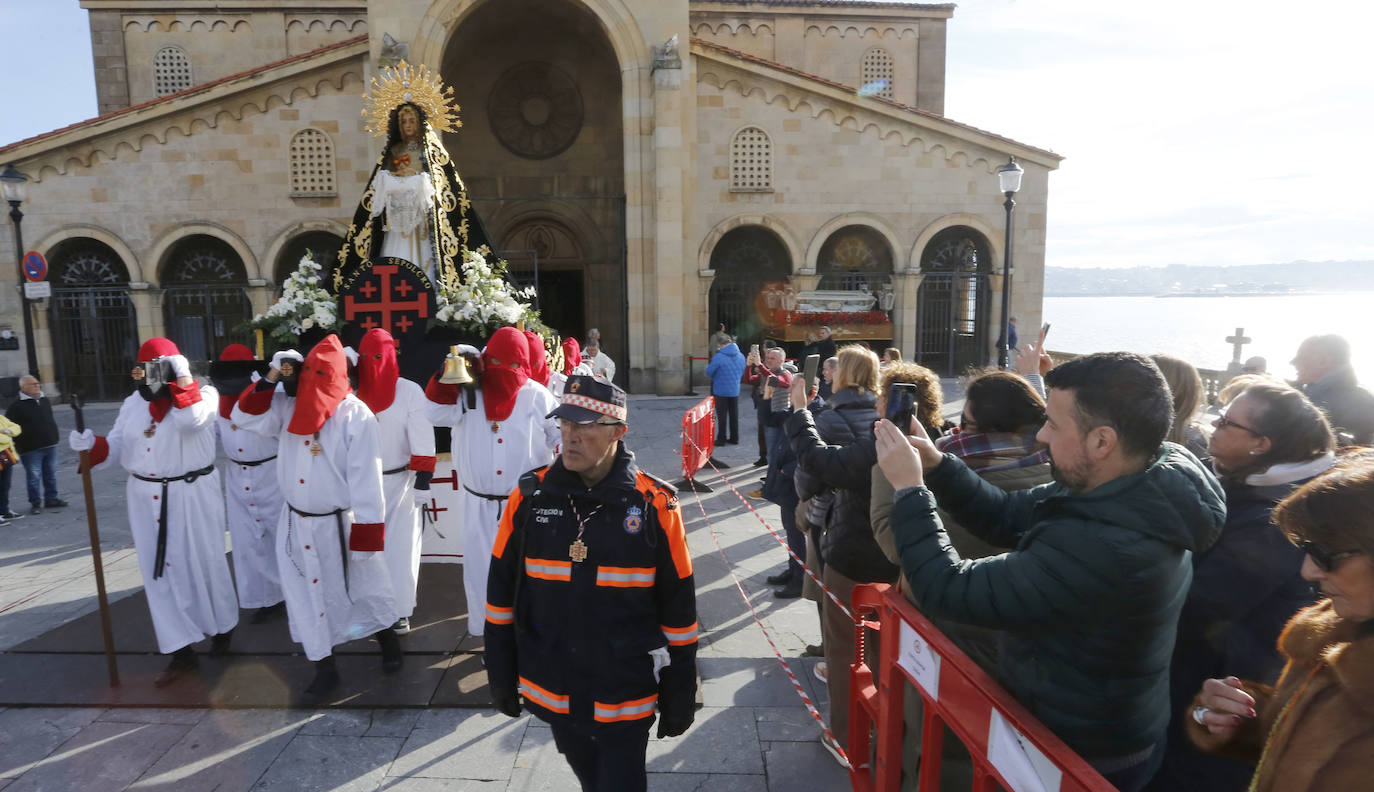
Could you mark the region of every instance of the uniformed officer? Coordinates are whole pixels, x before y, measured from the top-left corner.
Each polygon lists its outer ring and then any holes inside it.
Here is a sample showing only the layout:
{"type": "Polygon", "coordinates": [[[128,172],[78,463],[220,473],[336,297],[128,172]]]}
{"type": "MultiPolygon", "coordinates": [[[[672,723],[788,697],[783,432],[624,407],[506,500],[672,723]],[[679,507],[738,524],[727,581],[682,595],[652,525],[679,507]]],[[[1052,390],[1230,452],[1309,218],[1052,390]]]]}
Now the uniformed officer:
{"type": "Polygon", "coordinates": [[[562,452],[550,466],[527,473],[507,501],[493,551],[487,593],[485,658],[494,702],[503,713],[518,717],[522,699],[531,712],[551,725],[555,740],[586,792],[646,790],[645,758],[649,729],[658,710],[658,737],[682,735],[694,719],[697,629],[692,563],[674,488],[640,471],[621,441],[627,430],[626,396],[619,387],[591,376],[569,376],[561,403],[551,414],[559,419],[562,452]]]}

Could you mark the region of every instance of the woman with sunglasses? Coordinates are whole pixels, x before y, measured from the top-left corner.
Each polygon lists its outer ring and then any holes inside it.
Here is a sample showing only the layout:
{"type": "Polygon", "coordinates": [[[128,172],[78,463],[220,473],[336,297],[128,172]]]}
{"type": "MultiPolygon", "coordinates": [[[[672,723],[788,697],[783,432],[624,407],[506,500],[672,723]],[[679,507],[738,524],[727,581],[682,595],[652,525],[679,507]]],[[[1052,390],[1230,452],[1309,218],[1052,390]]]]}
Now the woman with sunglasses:
{"type": "Polygon", "coordinates": [[[1231,677],[1206,679],[1188,713],[1187,734],[1201,749],[1248,758],[1254,773],[1249,789],[1258,792],[1301,790],[1308,792],[1368,789],[1374,776],[1374,557],[1374,454],[1362,453],[1342,460],[1333,470],[1303,485],[1274,509],[1275,522],[1304,555],[1302,576],[1320,588],[1325,598],[1291,618],[1276,644],[1286,663],[1276,686],[1231,677]]]}
{"type": "Polygon", "coordinates": [[[1334,463],[1335,440],[1324,414],[1297,390],[1273,381],[1254,383],[1235,398],[1215,421],[1209,445],[1213,466],[1227,495],[1227,519],[1216,545],[1194,558],[1194,577],[1180,618],[1170,677],[1174,719],[1163,764],[1149,790],[1245,790],[1253,769],[1248,764],[1199,753],[1184,736],[1186,707],[1204,679],[1230,674],[1272,684],[1284,663],[1274,644],[1288,619],[1315,600],[1311,586],[1302,576],[1303,556],[1271,522],[1275,505],[1305,482],[1329,469],[1334,463]]]}

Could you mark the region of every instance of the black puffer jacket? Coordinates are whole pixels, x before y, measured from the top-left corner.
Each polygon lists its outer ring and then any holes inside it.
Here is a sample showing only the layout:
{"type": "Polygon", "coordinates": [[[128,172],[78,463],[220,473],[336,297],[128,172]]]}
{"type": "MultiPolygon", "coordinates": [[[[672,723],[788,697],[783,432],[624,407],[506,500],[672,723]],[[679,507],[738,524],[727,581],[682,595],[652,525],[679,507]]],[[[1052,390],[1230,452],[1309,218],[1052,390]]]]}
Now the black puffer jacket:
{"type": "Polygon", "coordinates": [[[809,410],[797,411],[786,423],[787,437],[797,458],[797,485],[802,498],[833,491],[833,503],[826,519],[821,551],[826,563],[845,576],[860,582],[893,582],[901,571],[884,556],[873,535],[869,515],[872,467],[877,461],[872,425],[878,418],[875,395],[844,388],[833,395],[828,408],[814,420],[809,410]]]}

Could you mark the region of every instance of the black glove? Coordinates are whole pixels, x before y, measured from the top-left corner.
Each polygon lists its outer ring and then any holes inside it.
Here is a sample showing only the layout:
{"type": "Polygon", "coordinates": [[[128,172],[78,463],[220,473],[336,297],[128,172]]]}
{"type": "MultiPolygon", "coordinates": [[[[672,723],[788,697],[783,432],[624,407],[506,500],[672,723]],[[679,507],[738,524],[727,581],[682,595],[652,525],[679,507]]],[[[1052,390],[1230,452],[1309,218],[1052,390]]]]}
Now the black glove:
{"type": "Polygon", "coordinates": [[[519,695],[515,689],[503,689],[493,686],[491,692],[493,703],[500,712],[512,718],[519,717],[522,711],[519,695]]]}
{"type": "Polygon", "coordinates": [[[681,736],[692,724],[694,720],[694,712],[690,708],[683,714],[669,713],[660,709],[657,733],[658,739],[681,736]]]}
{"type": "Polygon", "coordinates": [[[414,485],[414,489],[418,491],[429,491],[433,475],[433,471],[416,471],[414,485]]]}

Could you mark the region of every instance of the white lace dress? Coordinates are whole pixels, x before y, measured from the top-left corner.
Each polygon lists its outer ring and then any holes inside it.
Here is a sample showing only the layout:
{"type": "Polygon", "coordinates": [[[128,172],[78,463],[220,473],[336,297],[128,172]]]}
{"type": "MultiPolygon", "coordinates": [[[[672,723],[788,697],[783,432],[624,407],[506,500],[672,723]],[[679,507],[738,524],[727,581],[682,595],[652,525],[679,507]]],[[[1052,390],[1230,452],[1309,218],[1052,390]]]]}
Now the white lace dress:
{"type": "Polygon", "coordinates": [[[435,194],[431,179],[423,172],[399,177],[389,171],[379,169],[375,177],[372,204],[372,217],[378,217],[385,209],[386,217],[380,256],[402,258],[422,268],[431,281],[435,282],[435,256],[426,221],[429,208],[433,205],[435,194]]]}

